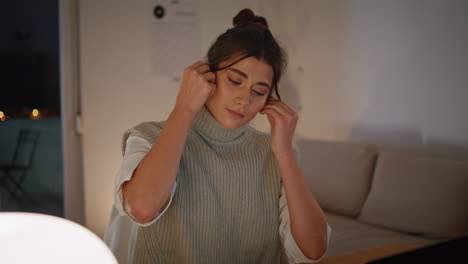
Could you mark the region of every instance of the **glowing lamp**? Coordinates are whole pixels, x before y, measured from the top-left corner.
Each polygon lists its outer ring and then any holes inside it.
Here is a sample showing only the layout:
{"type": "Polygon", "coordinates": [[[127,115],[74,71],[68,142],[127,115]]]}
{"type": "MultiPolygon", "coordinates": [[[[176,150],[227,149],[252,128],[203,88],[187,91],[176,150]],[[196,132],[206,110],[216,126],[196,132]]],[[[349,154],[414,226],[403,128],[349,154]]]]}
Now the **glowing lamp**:
{"type": "Polygon", "coordinates": [[[2,253],[0,255],[0,263],[25,263],[76,264],[81,263],[119,264],[113,254],[103,241],[96,235],[84,227],[78,224],[66,219],[49,215],[33,213],[13,212],[0,212],[0,248],[2,253]]]}
{"type": "Polygon", "coordinates": [[[40,113],[38,109],[34,109],[31,111],[30,118],[33,119],[39,119],[40,117],[40,113]]]}

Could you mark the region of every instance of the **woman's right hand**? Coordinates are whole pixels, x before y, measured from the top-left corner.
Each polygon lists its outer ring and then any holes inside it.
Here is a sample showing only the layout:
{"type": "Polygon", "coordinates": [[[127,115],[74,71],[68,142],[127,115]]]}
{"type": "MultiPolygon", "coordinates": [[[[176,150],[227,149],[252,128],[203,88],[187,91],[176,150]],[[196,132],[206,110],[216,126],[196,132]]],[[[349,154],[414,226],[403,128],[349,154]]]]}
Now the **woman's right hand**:
{"type": "Polygon", "coordinates": [[[205,103],[208,97],[213,94],[216,88],[216,77],[215,73],[210,71],[209,65],[201,61],[198,61],[193,64],[184,70],[181,84],[176,101],[175,109],[192,114],[194,117],[205,103]]]}

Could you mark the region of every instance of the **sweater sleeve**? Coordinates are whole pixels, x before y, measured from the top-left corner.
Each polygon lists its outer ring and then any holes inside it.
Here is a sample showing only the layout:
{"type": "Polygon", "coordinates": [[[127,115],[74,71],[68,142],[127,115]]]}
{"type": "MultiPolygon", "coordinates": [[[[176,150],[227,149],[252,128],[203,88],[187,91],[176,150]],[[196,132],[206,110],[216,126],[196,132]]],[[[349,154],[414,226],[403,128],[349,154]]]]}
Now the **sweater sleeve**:
{"type": "Polygon", "coordinates": [[[115,206],[120,216],[128,216],[131,221],[138,225],[142,226],[146,226],[150,225],[159,219],[166,211],[169,207],[171,203],[177,186],[177,182],[175,182],[171,192],[170,198],[168,202],[154,219],[149,222],[145,223],[140,223],[135,220],[133,216],[128,213],[124,208],[122,192],[122,186],[125,182],[130,180],[132,176],[134,171],[142,160],[150,150],[152,146],[149,142],[142,138],[137,136],[129,136],[126,142],[126,147],[121,167],[117,174],[114,184],[114,194],[115,206]]]}
{"type": "MultiPolygon", "coordinates": [[[[285,192],[284,187],[285,186],[281,185],[281,193],[279,203],[280,218],[279,221],[279,231],[281,239],[282,240],[286,255],[288,257],[289,263],[312,263],[320,261],[321,259],[326,253],[319,259],[315,260],[310,259],[305,256],[297,244],[291,232],[290,225],[290,220],[288,207],[285,192]]],[[[327,248],[330,240],[331,228],[327,222],[327,248]]]]}

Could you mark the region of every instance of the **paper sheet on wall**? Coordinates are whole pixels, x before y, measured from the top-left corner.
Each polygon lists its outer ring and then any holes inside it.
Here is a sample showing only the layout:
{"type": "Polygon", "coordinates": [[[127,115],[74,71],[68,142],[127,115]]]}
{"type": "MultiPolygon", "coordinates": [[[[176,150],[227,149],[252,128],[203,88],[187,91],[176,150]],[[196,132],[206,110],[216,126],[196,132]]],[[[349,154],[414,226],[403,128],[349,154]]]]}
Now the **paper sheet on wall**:
{"type": "Polygon", "coordinates": [[[166,76],[174,80],[179,80],[184,69],[196,61],[202,59],[201,46],[201,36],[199,18],[199,0],[151,0],[152,6],[152,40],[151,47],[152,65],[154,72],[160,75],[166,76]]]}

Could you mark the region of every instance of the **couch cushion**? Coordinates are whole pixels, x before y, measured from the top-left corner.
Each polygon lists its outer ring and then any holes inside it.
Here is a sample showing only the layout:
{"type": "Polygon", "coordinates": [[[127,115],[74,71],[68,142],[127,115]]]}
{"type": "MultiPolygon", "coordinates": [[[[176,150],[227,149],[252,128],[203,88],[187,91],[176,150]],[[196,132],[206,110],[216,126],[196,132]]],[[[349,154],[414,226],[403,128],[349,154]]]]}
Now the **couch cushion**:
{"type": "Polygon", "coordinates": [[[364,202],[369,190],[376,154],[374,148],[366,145],[354,143],[311,140],[302,140],[298,142],[301,154],[300,159],[300,164],[309,186],[313,194],[323,208],[331,212],[339,213],[344,215],[355,216],[358,214],[364,202]]]}
{"type": "Polygon", "coordinates": [[[327,256],[332,256],[359,250],[396,243],[404,243],[417,246],[423,246],[442,241],[441,240],[429,239],[400,232],[393,231],[388,229],[366,224],[356,220],[357,219],[330,213],[327,213],[327,220],[332,230],[330,240],[329,246],[327,250],[327,256]]]}
{"type": "Polygon", "coordinates": [[[429,236],[442,237],[453,237],[468,232],[468,162],[430,158],[393,152],[382,152],[378,158],[376,170],[370,192],[358,220],[399,230],[424,234],[429,236]]]}

